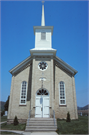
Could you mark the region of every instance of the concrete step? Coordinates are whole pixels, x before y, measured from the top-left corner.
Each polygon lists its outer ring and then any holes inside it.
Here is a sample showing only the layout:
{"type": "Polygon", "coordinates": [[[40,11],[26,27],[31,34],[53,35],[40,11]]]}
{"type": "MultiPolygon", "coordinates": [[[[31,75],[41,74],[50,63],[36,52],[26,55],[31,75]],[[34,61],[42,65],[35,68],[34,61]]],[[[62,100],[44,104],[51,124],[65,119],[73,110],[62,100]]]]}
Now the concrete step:
{"type": "Polygon", "coordinates": [[[37,127],[27,127],[29,128],[26,127],[25,131],[31,131],[29,132],[34,131],[40,131],[38,132],[43,131],[56,131],[57,127],[58,126],[54,127],[46,127],[48,126],[44,127],[39,127],[35,126],[37,127]]]}
{"type": "Polygon", "coordinates": [[[55,129],[26,129],[25,132],[55,132],[57,130],[55,129]]]}
{"type": "MultiPolygon", "coordinates": [[[[48,122],[49,123],[45,122],[37,122],[39,123],[35,122],[37,123],[32,122],[28,122],[27,125],[31,126],[35,125],[33,126],[37,125],[42,126],[48,125],[46,126],[54,126],[54,125],[53,121],[52,123],[48,122]]],[[[56,123],[56,125],[57,125],[57,124],[56,123]]]]}
{"type": "Polygon", "coordinates": [[[45,120],[46,121],[51,121],[55,119],[52,118],[28,118],[28,120],[33,121],[41,121],[45,120]]]}
{"type": "Polygon", "coordinates": [[[42,126],[37,125],[35,126],[26,126],[26,128],[40,128],[38,127],[45,128],[53,128],[57,126],[49,126],[51,125],[47,126],[48,125],[42,126]]]}
{"type": "MultiPolygon", "coordinates": [[[[24,131],[31,131],[29,132],[40,131],[56,131],[57,127],[57,122],[55,123],[55,127],[54,125],[54,119],[52,118],[31,118],[27,120],[26,130],[24,131]]],[[[56,122],[56,118],[55,120],[56,122]]]]}

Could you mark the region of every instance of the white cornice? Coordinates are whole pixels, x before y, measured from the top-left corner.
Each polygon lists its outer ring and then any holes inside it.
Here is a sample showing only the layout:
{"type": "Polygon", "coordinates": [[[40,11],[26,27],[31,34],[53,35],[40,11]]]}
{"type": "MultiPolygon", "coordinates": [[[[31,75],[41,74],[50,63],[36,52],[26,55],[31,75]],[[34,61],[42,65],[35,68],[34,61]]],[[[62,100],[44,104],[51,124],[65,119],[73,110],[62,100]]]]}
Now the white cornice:
{"type": "Polygon", "coordinates": [[[38,49],[40,48],[36,49],[38,48],[33,48],[35,49],[31,49],[30,52],[31,56],[36,55],[51,55],[56,56],[56,49],[48,48],[47,49],[45,48],[40,49],[42,48],[38,49]]]}
{"type": "Polygon", "coordinates": [[[64,68],[68,71],[72,73],[74,76],[78,71],[73,68],[68,64],[58,57],[56,55],[54,58],[55,62],[56,61],[64,68]]]}
{"type": "Polygon", "coordinates": [[[32,57],[30,56],[24,60],[13,68],[9,71],[12,75],[13,74],[19,70],[24,66],[28,64],[32,59],[32,57]]]}

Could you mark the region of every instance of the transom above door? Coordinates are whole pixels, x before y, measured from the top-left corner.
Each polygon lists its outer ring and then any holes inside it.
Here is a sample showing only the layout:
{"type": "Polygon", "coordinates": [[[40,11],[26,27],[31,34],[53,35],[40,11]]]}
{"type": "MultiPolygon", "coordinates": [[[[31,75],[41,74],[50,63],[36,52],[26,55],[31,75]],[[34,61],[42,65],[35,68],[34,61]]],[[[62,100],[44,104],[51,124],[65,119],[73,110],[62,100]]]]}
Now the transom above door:
{"type": "Polygon", "coordinates": [[[41,89],[37,91],[36,96],[36,102],[35,102],[36,104],[35,109],[36,107],[35,112],[35,117],[49,117],[49,92],[45,89],[41,89]]]}

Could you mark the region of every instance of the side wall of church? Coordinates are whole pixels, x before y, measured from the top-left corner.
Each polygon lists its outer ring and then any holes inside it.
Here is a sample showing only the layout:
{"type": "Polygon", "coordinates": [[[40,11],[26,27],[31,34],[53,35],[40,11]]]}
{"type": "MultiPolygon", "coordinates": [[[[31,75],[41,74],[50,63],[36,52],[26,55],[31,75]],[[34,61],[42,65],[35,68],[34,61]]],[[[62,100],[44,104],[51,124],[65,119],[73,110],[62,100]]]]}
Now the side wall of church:
{"type": "Polygon", "coordinates": [[[10,95],[9,108],[8,115],[8,119],[14,119],[14,118],[16,115],[18,119],[27,119],[28,117],[29,112],[30,108],[30,98],[26,97],[28,98],[26,104],[27,105],[20,105],[20,99],[21,87],[21,83],[24,81],[28,82],[27,83],[27,95],[29,90],[29,84],[28,86],[29,82],[29,76],[31,73],[30,67],[25,68],[23,71],[22,71],[16,75],[14,76],[12,76],[11,90],[10,95]]]}
{"type": "Polygon", "coordinates": [[[76,97],[75,86],[74,77],[68,74],[64,71],[58,67],[56,65],[55,68],[55,114],[56,118],[64,118],[64,120],[67,116],[67,113],[69,110],[71,119],[76,119],[78,118],[77,111],[76,97]],[[59,100],[59,85],[60,81],[63,81],[65,85],[65,93],[66,101],[66,105],[62,106],[64,105],[60,105],[59,100]]]}

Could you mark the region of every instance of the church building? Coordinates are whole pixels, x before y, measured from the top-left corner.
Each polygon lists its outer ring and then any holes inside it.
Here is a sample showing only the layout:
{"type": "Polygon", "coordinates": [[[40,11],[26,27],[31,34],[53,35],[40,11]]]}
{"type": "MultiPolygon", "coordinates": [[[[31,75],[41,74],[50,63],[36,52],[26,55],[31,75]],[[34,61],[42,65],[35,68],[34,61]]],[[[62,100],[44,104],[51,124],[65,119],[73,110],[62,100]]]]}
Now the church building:
{"type": "Polygon", "coordinates": [[[73,119],[78,119],[77,109],[76,96],[75,83],[75,79],[74,77],[77,72],[76,70],[66,63],[63,60],[56,56],[56,52],[57,50],[52,48],[52,44],[53,26],[45,26],[44,5],[43,3],[42,6],[42,15],[41,26],[34,26],[35,44],[35,48],[31,49],[30,50],[30,56],[28,57],[9,71],[12,75],[11,89],[10,94],[9,106],[8,115],[8,123],[11,123],[14,119],[16,115],[18,119],[22,123],[27,121],[27,125],[28,127],[31,119],[36,121],[38,119],[43,121],[43,119],[50,121],[50,120],[54,119],[54,123],[55,122],[56,118],[65,119],[66,119],[68,111],[70,114],[70,118],[73,119]]]}

